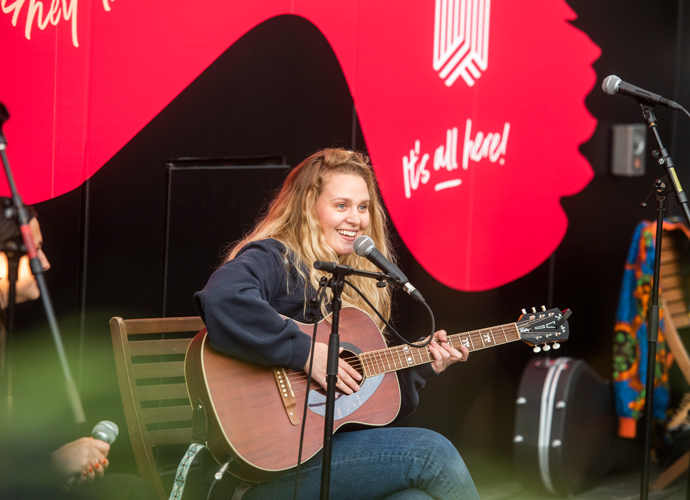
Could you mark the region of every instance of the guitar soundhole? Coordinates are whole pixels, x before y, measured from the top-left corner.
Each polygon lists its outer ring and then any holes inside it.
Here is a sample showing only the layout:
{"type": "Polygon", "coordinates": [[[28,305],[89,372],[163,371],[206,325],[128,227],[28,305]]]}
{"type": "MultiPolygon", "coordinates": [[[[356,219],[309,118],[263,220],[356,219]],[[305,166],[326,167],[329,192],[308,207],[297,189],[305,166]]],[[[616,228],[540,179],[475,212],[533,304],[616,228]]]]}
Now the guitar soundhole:
{"type": "Polygon", "coordinates": [[[345,349],[340,354],[340,358],[344,360],[358,372],[362,377],[360,384],[363,384],[365,380],[365,376],[360,358],[353,352],[349,350],[345,349]]]}

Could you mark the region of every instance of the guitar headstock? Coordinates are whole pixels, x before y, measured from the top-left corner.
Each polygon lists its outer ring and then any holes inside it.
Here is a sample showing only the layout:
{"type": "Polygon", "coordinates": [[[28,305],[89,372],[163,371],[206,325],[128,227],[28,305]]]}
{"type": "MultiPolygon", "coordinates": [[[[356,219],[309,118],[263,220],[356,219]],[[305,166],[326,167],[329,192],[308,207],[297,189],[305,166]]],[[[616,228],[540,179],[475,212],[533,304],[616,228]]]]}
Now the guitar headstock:
{"type": "Polygon", "coordinates": [[[517,322],[518,331],[521,339],[527,343],[534,346],[534,352],[547,351],[552,347],[555,349],[561,348],[559,343],[568,339],[569,333],[569,328],[567,320],[571,313],[568,308],[563,312],[556,308],[547,310],[542,305],[542,311],[537,311],[533,308],[532,313],[528,313],[523,308],[523,313],[520,317],[517,322]]]}

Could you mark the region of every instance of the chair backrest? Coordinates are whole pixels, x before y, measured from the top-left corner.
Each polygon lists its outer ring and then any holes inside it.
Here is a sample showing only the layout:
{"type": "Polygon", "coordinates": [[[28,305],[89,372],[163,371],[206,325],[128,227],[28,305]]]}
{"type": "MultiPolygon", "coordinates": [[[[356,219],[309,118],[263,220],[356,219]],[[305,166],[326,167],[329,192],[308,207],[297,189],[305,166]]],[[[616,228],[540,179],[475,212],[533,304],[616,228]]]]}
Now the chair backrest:
{"type": "MultiPolygon", "coordinates": [[[[677,330],[690,326],[689,300],[690,286],[688,275],[685,268],[688,264],[688,257],[683,250],[685,233],[679,230],[673,231],[664,230],[662,234],[661,271],[660,281],[661,289],[660,304],[665,314],[665,338],[674,359],[687,382],[690,383],[690,356],[677,330]]],[[[678,459],[661,473],[653,485],[653,490],[662,490],[687,470],[690,462],[690,451],[678,459]]],[[[686,408],[680,408],[677,414],[683,420],[688,411],[686,403],[686,408]]]]}
{"type": "Polygon", "coordinates": [[[167,452],[173,454],[171,477],[192,438],[192,409],[188,396],[184,375],[184,359],[187,348],[192,338],[204,325],[200,317],[153,318],[149,319],[125,319],[116,316],[110,320],[110,325],[118,380],[131,444],[140,476],[155,485],[162,500],[168,498],[172,484],[163,484],[160,468],[167,452]]]}
{"type": "Polygon", "coordinates": [[[681,329],[690,325],[690,317],[688,307],[689,300],[688,295],[688,276],[686,267],[689,265],[688,258],[684,253],[681,245],[685,236],[681,230],[671,231],[664,230],[662,234],[661,273],[661,286],[667,307],[666,313],[673,323],[676,329],[681,329]]]}
{"type": "Polygon", "coordinates": [[[690,326],[690,319],[688,289],[690,285],[685,267],[689,264],[688,259],[682,250],[680,238],[686,237],[681,230],[675,231],[663,231],[662,236],[661,269],[661,277],[660,281],[662,294],[660,299],[660,303],[664,311],[666,328],[666,340],[677,364],[689,384],[690,382],[690,357],[677,331],[690,326]]]}

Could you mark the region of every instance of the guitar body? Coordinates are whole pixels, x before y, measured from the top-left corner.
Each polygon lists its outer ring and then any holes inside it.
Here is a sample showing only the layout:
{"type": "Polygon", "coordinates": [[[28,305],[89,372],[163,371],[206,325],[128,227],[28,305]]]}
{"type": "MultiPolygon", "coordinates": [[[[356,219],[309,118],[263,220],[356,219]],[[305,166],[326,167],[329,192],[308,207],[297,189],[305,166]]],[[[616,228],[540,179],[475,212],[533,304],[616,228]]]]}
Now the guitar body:
{"type": "MultiPolygon", "coordinates": [[[[307,396],[305,373],[277,367],[265,368],[212,350],[204,328],[190,343],[185,360],[185,378],[194,413],[195,438],[201,437],[219,464],[229,463],[227,471],[240,479],[257,482],[269,480],[297,466],[303,415],[306,400],[307,407],[302,456],[303,462],[315,455],[323,445],[325,421],[325,392],[314,382],[307,396]]],[[[350,396],[336,391],[333,428],[334,432],[346,425],[382,426],[392,422],[399,412],[401,397],[396,371],[430,362],[434,359],[427,346],[406,345],[387,347],[384,338],[369,316],[358,308],[343,308],[340,313],[339,331],[340,345],[344,350],[340,357],[365,376],[358,391],[350,396]]],[[[544,309],[540,312],[524,313],[517,322],[448,336],[449,344],[454,347],[465,346],[470,352],[519,340],[543,349],[558,348],[568,337],[568,319],[570,310],[544,309]]],[[[315,339],[326,344],[331,333],[331,316],[319,323],[315,339]]],[[[296,322],[301,330],[311,336],[314,326],[296,322]]]]}
{"type": "MultiPolygon", "coordinates": [[[[297,465],[302,421],[306,394],[306,373],[285,369],[264,367],[223,354],[211,348],[204,328],[193,340],[188,348],[185,364],[185,373],[190,399],[196,412],[202,407],[206,418],[206,439],[208,448],[219,463],[231,462],[228,472],[245,481],[264,481],[269,480],[297,465]]],[[[364,379],[358,392],[348,396],[336,391],[334,431],[348,424],[380,426],[390,423],[397,416],[400,406],[400,390],[396,374],[392,372],[364,379]]],[[[339,329],[340,345],[345,349],[341,357],[354,358],[356,365],[360,353],[387,348],[383,336],[367,314],[357,308],[342,308],[340,315],[339,329]]],[[[302,462],[313,456],[322,448],[324,435],[324,409],[325,391],[312,381],[302,451],[302,462]]],[[[330,316],[318,324],[317,341],[327,343],[331,332],[330,316]]],[[[300,329],[311,336],[314,326],[298,323],[300,329]]]]}

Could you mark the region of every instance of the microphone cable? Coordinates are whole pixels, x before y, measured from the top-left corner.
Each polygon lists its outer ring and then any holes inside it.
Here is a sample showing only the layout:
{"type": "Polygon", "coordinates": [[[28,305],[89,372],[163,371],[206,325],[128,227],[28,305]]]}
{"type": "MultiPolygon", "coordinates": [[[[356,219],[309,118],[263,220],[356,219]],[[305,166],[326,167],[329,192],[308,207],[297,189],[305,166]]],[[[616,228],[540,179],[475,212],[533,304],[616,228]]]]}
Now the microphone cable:
{"type": "Polygon", "coordinates": [[[355,290],[365,301],[373,312],[381,319],[388,329],[398,337],[403,343],[413,347],[420,348],[426,347],[431,341],[435,332],[435,317],[432,310],[426,302],[427,301],[421,302],[425,307],[430,316],[432,328],[431,329],[431,333],[428,339],[420,344],[406,340],[382,315],[364,294],[353,284],[345,279],[345,283],[355,290]]]}

